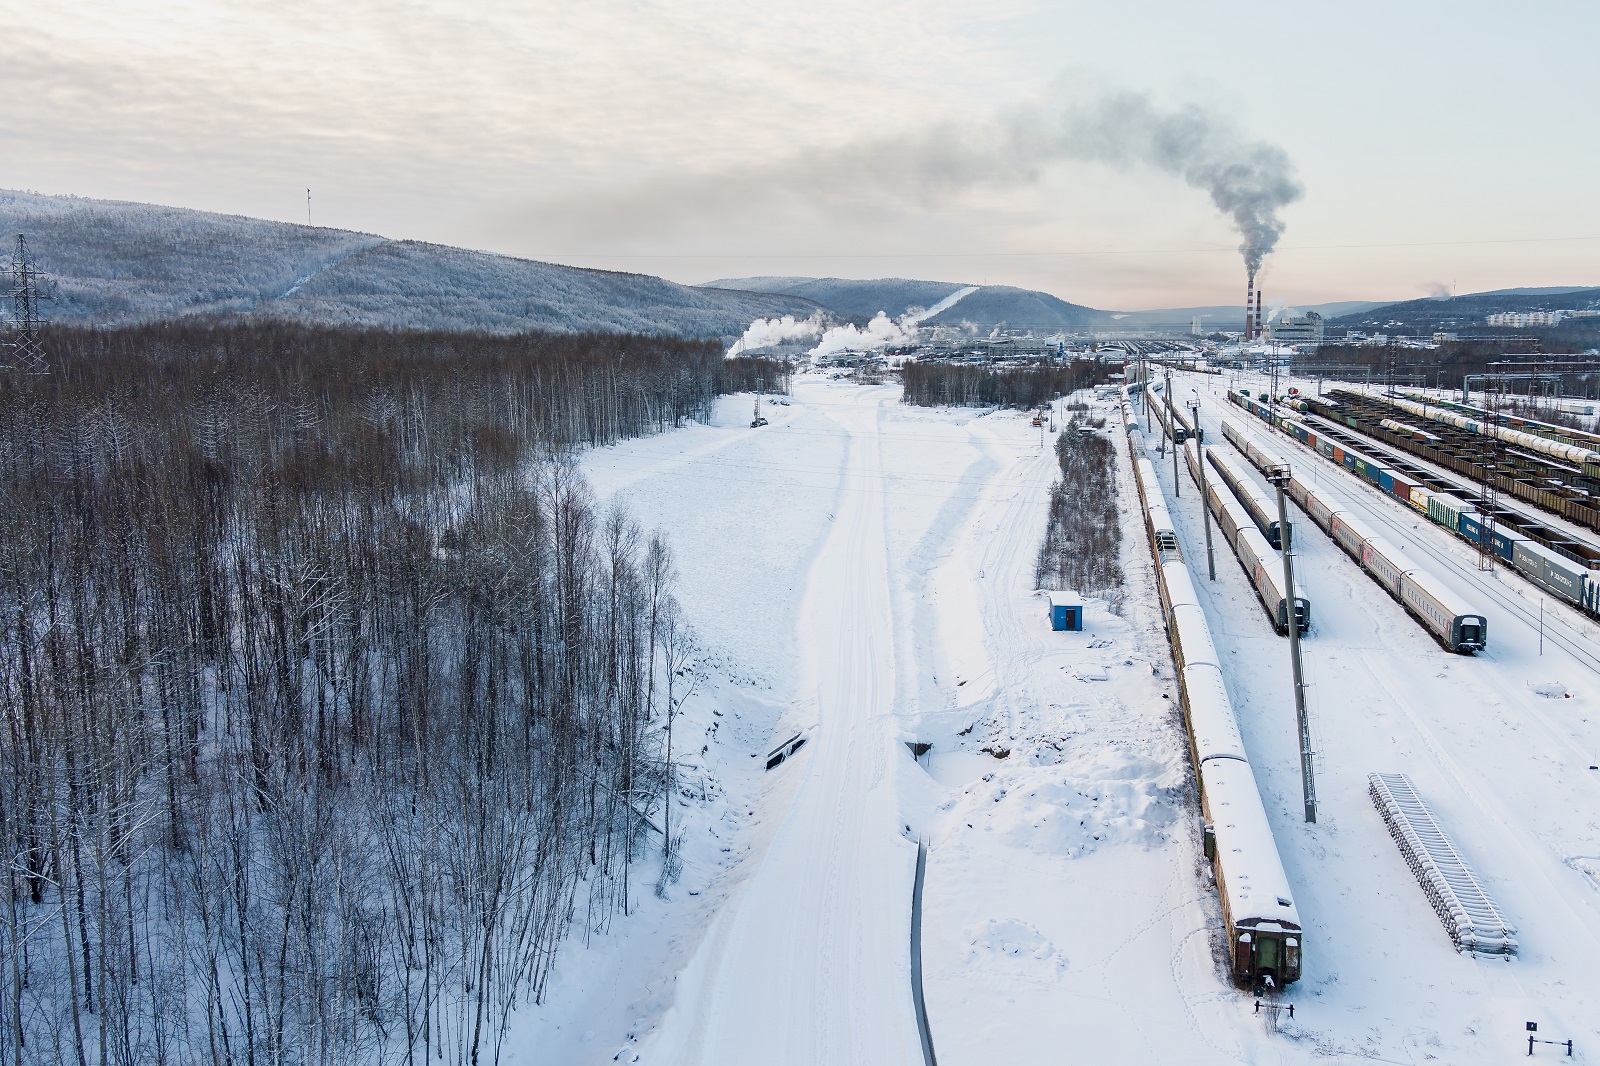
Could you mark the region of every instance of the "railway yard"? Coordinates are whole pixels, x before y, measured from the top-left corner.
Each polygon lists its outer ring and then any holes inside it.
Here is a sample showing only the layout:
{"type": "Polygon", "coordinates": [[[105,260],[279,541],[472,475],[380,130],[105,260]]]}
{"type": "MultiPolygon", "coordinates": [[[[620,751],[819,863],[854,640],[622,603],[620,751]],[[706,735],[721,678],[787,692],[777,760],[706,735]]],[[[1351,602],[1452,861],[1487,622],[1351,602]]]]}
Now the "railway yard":
{"type": "MultiPolygon", "coordinates": [[[[1147,531],[1160,569],[1156,514],[1168,520],[1207,619],[1302,924],[1302,979],[1283,996],[1315,1001],[1334,983],[1397,996],[1405,973],[1426,986],[1410,1033],[1373,1031],[1373,1044],[1345,1061],[1498,1061],[1528,1054],[1517,1038],[1527,1022],[1569,1029],[1579,1058],[1600,1034],[1573,981],[1600,944],[1600,731],[1595,716],[1600,687],[1593,590],[1582,563],[1600,557],[1600,538],[1580,527],[1576,492],[1508,500],[1483,493],[1483,466],[1515,470],[1522,485],[1548,484],[1563,461],[1461,428],[1442,426],[1351,390],[1327,389],[1324,404],[1309,396],[1267,407],[1260,385],[1174,374],[1171,388],[1178,411],[1198,403],[1198,413],[1169,420],[1134,400],[1123,407],[1136,467],[1159,471],[1160,506],[1147,531]],[[1310,622],[1302,641],[1312,719],[1319,819],[1305,823],[1287,651],[1244,568],[1228,563],[1230,522],[1216,505],[1219,484],[1248,479],[1246,494],[1271,495],[1267,471],[1287,473],[1296,594],[1305,598],[1310,622]],[[1217,580],[1208,582],[1197,468],[1206,452],[1222,462],[1209,464],[1217,580]],[[1175,424],[1184,442],[1183,480],[1175,486],[1167,436],[1175,424]],[[1447,1017],[1459,1026],[1452,1041],[1438,1024],[1447,1017]]],[[[1583,471],[1570,461],[1559,472],[1575,487],[1583,471]]]]}
{"type": "MultiPolygon", "coordinates": [[[[1475,514],[1464,475],[1314,413],[1292,411],[1306,442],[1240,403],[1256,381],[1174,372],[1180,454],[1138,395],[1088,401],[1114,451],[1123,581],[1115,596],[1082,598],[1083,631],[1052,632],[1033,567],[1057,465],[1027,413],[903,407],[893,386],[864,387],[808,374],[760,431],[735,399],[713,424],[605,450],[585,461],[600,499],[629,498],[676,532],[704,665],[677,727],[687,757],[674,818],[686,841],[681,884],[563,963],[564,984],[507,1062],[923,1062],[909,949],[920,842],[925,849],[920,980],[938,1062],[1481,1063],[1524,1061],[1528,1035],[1574,1042],[1573,1062],[1600,1055],[1600,731],[1600,622],[1516,568],[1516,541],[1489,571],[1461,526],[1475,514]],[[1281,563],[1287,525],[1315,784],[1315,822],[1307,822],[1281,563]],[[1284,524],[1264,471],[1289,468],[1284,524]],[[1457,505],[1432,517],[1396,484],[1457,505]],[[774,764],[769,751],[796,736],[807,741],[774,764]]],[[[1582,547],[1593,534],[1517,499],[1495,523],[1582,547]]]]}

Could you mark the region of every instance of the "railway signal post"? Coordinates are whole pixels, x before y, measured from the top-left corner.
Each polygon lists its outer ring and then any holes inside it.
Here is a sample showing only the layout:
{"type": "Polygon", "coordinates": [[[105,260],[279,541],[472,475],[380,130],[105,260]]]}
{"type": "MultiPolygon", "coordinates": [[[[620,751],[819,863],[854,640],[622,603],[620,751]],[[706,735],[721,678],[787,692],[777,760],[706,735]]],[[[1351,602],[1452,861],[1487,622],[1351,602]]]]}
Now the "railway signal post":
{"type": "Polygon", "coordinates": [[[1287,624],[1300,750],[1305,822],[1316,823],[1316,801],[1313,760],[1305,698],[1299,638],[1299,624],[1295,612],[1295,590],[1291,556],[1292,530],[1287,517],[1285,491],[1290,478],[1289,467],[1281,466],[1266,473],[1276,490],[1279,516],[1280,550],[1283,566],[1285,603],[1288,611],[1287,624]]]}

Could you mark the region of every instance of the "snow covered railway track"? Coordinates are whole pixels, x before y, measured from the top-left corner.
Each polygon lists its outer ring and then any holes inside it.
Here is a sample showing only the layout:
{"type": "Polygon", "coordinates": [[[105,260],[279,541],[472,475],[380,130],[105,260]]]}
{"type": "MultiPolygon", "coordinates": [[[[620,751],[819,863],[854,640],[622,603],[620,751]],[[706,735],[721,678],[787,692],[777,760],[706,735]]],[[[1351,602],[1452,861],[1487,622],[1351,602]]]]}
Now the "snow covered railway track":
{"type": "Polygon", "coordinates": [[[1460,951],[1482,954],[1516,955],[1515,928],[1508,922],[1405,774],[1369,774],[1369,794],[1413,873],[1460,951]]]}

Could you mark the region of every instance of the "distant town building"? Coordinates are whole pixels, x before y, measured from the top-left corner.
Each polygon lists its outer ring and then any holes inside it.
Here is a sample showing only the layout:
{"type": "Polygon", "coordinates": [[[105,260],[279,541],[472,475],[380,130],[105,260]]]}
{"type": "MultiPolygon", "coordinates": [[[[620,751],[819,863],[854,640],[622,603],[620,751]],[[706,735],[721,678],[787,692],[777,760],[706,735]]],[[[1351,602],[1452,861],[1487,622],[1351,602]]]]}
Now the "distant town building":
{"type": "Polygon", "coordinates": [[[1600,310],[1592,309],[1579,310],[1564,309],[1560,310],[1523,312],[1508,312],[1492,314],[1486,317],[1486,325],[1516,328],[1525,328],[1533,326],[1554,326],[1568,318],[1587,318],[1600,316],[1600,310]]]}
{"type": "Polygon", "coordinates": [[[1266,328],[1268,340],[1274,344],[1288,345],[1305,344],[1315,345],[1323,343],[1325,330],[1323,317],[1315,312],[1308,312],[1304,315],[1296,317],[1284,316],[1270,322],[1266,328]]]}
{"type": "Polygon", "coordinates": [[[1449,342],[1459,341],[1460,337],[1458,333],[1454,332],[1435,332],[1432,336],[1433,343],[1438,344],[1449,342]]]}

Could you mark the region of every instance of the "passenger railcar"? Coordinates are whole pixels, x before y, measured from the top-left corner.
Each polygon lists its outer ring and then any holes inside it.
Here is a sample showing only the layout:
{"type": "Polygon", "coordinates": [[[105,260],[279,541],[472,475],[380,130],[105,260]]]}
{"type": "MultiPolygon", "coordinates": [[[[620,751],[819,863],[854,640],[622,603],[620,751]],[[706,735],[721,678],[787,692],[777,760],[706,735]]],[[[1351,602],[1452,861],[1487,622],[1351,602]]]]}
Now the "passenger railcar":
{"type": "MultiPolygon", "coordinates": [[[[1220,899],[1228,971],[1234,980],[1249,987],[1282,987],[1301,976],[1304,933],[1240,734],[1236,715],[1222,679],[1217,653],[1189,571],[1178,552],[1162,553],[1151,536],[1163,616],[1178,669],[1180,706],[1200,799],[1206,855],[1212,866],[1220,899]]],[[[1130,434],[1130,456],[1134,459],[1140,502],[1148,520],[1150,505],[1163,499],[1152,468],[1141,472],[1130,434]]]]}
{"type": "Polygon", "coordinates": [[[1301,973],[1303,929],[1249,762],[1237,759],[1215,758],[1204,761],[1200,767],[1202,810],[1208,822],[1207,845],[1215,863],[1218,890],[1229,943],[1231,969],[1235,979],[1276,988],[1298,979],[1301,973]]]}
{"type": "Polygon", "coordinates": [[[1284,540],[1277,516],[1276,502],[1270,500],[1252,481],[1225,459],[1214,449],[1206,449],[1207,462],[1215,469],[1246,511],[1257,527],[1275,549],[1281,549],[1284,540]]]}
{"type": "Polygon", "coordinates": [[[1183,444],[1188,438],[1186,423],[1181,416],[1176,419],[1169,419],[1167,407],[1160,393],[1151,388],[1146,390],[1146,398],[1154,414],[1164,433],[1178,445],[1183,444]]]}
{"type": "MultiPolygon", "coordinates": [[[[1282,590],[1281,558],[1240,507],[1226,498],[1214,482],[1208,482],[1206,503],[1224,539],[1233,551],[1267,613],[1276,631],[1281,635],[1286,635],[1290,609],[1282,590]]],[[[1292,610],[1300,632],[1305,633],[1309,629],[1310,611],[1309,601],[1304,597],[1296,596],[1292,610]]],[[[1191,472],[1198,467],[1199,461],[1192,453],[1190,458],[1191,472]]]]}
{"type": "MultiPolygon", "coordinates": [[[[1282,588],[1282,559],[1253,527],[1239,529],[1235,550],[1275,629],[1281,635],[1286,635],[1289,616],[1289,606],[1282,588]]],[[[1294,599],[1294,614],[1299,632],[1303,634],[1309,630],[1310,616],[1309,600],[1298,596],[1294,599]]]]}
{"type": "MultiPolygon", "coordinates": [[[[1297,475],[1289,480],[1288,495],[1344,550],[1449,651],[1470,655],[1486,646],[1487,620],[1352,514],[1328,490],[1310,488],[1297,475]]],[[[1335,444],[1333,458],[1381,490],[1428,514],[1431,519],[1476,543],[1482,536],[1477,514],[1455,498],[1431,492],[1359,452],[1335,444]]],[[[1545,588],[1564,598],[1585,595],[1578,567],[1554,552],[1533,553],[1526,546],[1534,543],[1509,532],[1491,531],[1491,549],[1545,588]],[[1559,560],[1553,573],[1550,569],[1550,558],[1559,560]]],[[[1271,453],[1252,444],[1243,432],[1224,422],[1224,434],[1257,465],[1282,463],[1271,453]]],[[[1283,418],[1279,426],[1312,448],[1321,443],[1312,429],[1283,418]]]]}

